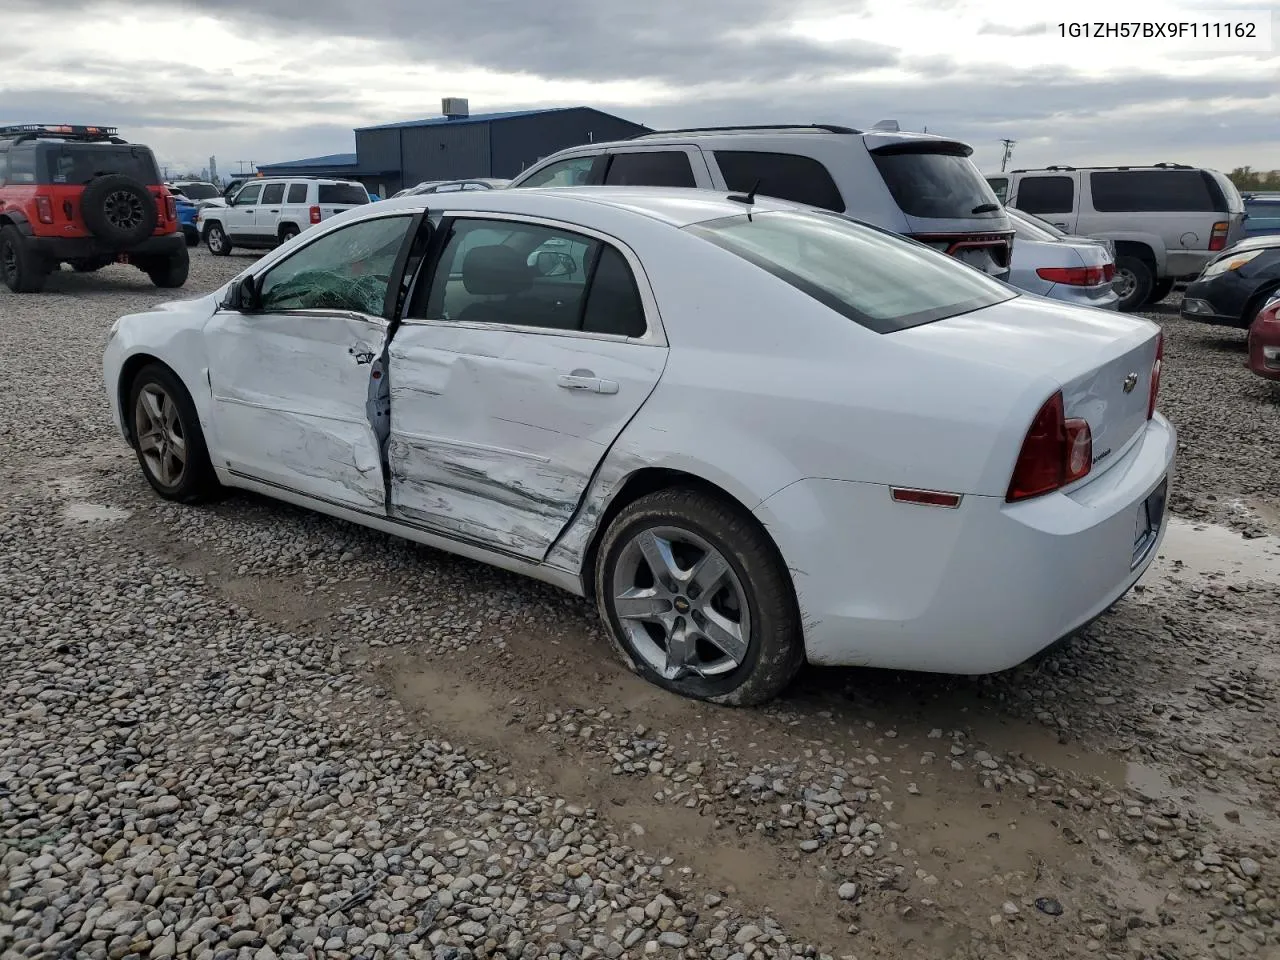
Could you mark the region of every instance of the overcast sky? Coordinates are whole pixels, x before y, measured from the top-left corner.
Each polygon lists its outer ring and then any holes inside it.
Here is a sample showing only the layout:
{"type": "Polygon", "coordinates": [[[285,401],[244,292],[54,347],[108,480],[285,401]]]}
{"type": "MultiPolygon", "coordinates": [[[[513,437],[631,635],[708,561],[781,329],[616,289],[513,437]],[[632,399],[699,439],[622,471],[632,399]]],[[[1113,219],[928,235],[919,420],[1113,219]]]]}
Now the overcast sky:
{"type": "Polygon", "coordinates": [[[1280,40],[1280,0],[1127,0],[1121,2],[1022,0],[359,0],[0,0],[0,33],[5,36],[0,82],[0,121],[115,123],[127,139],[151,144],[163,163],[200,169],[214,153],[223,173],[236,172],[240,160],[264,163],[354,150],[353,126],[438,115],[441,96],[467,96],[472,112],[586,104],[656,127],[709,123],[832,122],[864,127],[885,118],[970,141],[983,171],[999,169],[1001,137],[1017,138],[1012,166],[1177,161],[1219,167],[1280,168],[1280,51],[1254,43],[1209,50],[1190,42],[1062,39],[1057,23],[1064,18],[1180,21],[1234,18],[1220,6],[1265,19],[1262,30],[1280,40]]]}

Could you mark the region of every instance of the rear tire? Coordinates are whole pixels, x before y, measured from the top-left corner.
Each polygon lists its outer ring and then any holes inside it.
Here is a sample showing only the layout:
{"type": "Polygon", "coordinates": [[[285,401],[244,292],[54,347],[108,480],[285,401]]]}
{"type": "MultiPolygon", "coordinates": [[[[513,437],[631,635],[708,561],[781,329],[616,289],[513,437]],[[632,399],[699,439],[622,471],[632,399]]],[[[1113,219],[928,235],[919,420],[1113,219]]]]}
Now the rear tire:
{"type": "Polygon", "coordinates": [[[49,263],[34,250],[17,227],[10,225],[0,229],[0,278],[13,293],[39,293],[43,288],[46,280],[54,265],[49,263]]]}
{"type": "Polygon", "coordinates": [[[1169,294],[1172,290],[1174,285],[1174,279],[1165,279],[1155,281],[1147,303],[1153,305],[1162,302],[1169,294]]]}
{"type": "Polygon", "coordinates": [[[165,499],[183,503],[196,503],[214,498],[220,490],[207,450],[196,409],[189,393],[176,375],[167,366],[152,362],[141,369],[130,386],[126,411],[134,450],[145,477],[156,492],[165,499]]]}
{"type": "Polygon", "coordinates": [[[220,223],[215,222],[206,227],[205,236],[207,247],[214,256],[228,256],[232,250],[231,243],[220,223]]]}
{"type": "Polygon", "coordinates": [[[1155,282],[1154,272],[1150,264],[1135,256],[1121,255],[1116,258],[1114,287],[1120,298],[1118,306],[1120,311],[1131,312],[1147,304],[1155,282]]]}
{"type": "Polygon", "coordinates": [[[290,224],[282,227],[279,232],[279,244],[282,245],[298,235],[300,231],[296,226],[290,224]]]}
{"type": "Polygon", "coordinates": [[[183,246],[178,248],[171,254],[166,257],[150,259],[139,265],[157,287],[167,289],[183,287],[188,277],[190,260],[187,248],[183,246]]]}
{"type": "Polygon", "coordinates": [[[775,697],[788,686],[804,661],[803,635],[791,578],[774,544],[752,516],[736,504],[696,489],[680,487],[657,491],[627,506],[611,522],[599,546],[594,574],[595,597],[610,640],[626,666],[652,683],[683,696],[734,706],[758,705],[775,697]],[[619,613],[620,602],[628,614],[625,624],[619,613]]]}

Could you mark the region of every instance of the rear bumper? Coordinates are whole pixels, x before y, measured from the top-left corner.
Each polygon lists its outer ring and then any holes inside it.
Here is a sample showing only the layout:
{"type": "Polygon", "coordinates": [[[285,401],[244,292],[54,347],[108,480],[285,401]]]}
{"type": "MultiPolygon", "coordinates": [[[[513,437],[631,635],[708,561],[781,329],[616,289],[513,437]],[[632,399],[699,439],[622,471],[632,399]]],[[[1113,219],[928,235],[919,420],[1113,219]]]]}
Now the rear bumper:
{"type": "Polygon", "coordinates": [[[1120,299],[1110,283],[1092,287],[1086,287],[1055,283],[1042,295],[1051,299],[1075,305],[1118,311],[1120,299]]]}
{"type": "Polygon", "coordinates": [[[1265,337],[1251,330],[1248,342],[1248,366],[1253,373],[1266,379],[1280,381],[1280,336],[1265,337]]]}
{"type": "Polygon", "coordinates": [[[892,503],[888,488],[877,484],[811,479],[793,484],[756,507],[755,513],[775,537],[792,576],[801,610],[807,655],[813,663],[970,674],[990,673],[1015,666],[1094,619],[1124,595],[1152,563],[1167,525],[1167,510],[1154,533],[1135,557],[1135,526],[1141,505],[1172,473],[1177,433],[1158,415],[1111,469],[1080,487],[1012,505],[997,497],[966,496],[958,508],[949,509],[892,503]]]}
{"type": "Polygon", "coordinates": [[[29,239],[36,252],[47,259],[60,261],[115,256],[121,254],[150,256],[171,254],[179,248],[185,248],[186,243],[183,232],[176,229],[173,233],[153,236],[142,242],[123,250],[116,249],[95,238],[33,237],[29,239]]]}

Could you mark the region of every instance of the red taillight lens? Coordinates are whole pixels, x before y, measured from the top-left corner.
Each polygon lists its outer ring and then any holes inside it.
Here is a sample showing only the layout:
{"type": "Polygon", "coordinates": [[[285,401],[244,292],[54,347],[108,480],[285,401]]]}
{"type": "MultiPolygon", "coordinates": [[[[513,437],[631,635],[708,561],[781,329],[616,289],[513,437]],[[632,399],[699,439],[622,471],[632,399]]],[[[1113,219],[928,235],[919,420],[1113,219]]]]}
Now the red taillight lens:
{"type": "Polygon", "coordinates": [[[1210,240],[1208,248],[1211,251],[1219,251],[1225,249],[1229,227],[1228,222],[1216,222],[1213,226],[1210,240]]]}
{"type": "Polygon", "coordinates": [[[169,220],[177,220],[177,211],[175,199],[171,195],[166,198],[166,212],[169,220]]]}
{"type": "MultiPolygon", "coordinates": [[[[1077,286],[1096,286],[1109,281],[1106,267],[1099,266],[1095,267],[1045,267],[1037,269],[1037,274],[1040,278],[1051,282],[1077,286]]],[[[1114,266],[1110,270],[1114,275],[1114,266]]]]}
{"type": "Polygon", "coordinates": [[[1154,415],[1157,404],[1162,370],[1163,352],[1163,333],[1158,333],[1156,355],[1151,374],[1149,393],[1149,401],[1147,419],[1151,419],[1154,415]]]}
{"type": "Polygon", "coordinates": [[[38,219],[41,223],[50,224],[54,223],[53,210],[50,198],[41,196],[35,198],[36,209],[38,219]]]}
{"type": "Polygon", "coordinates": [[[1103,272],[1104,282],[1110,282],[1114,279],[1115,269],[1114,263],[1109,263],[1103,266],[1103,272]]]}
{"type": "Polygon", "coordinates": [[[321,211],[319,205],[312,205],[309,210],[310,224],[317,224],[321,222],[321,211]]]}
{"type": "Polygon", "coordinates": [[[1015,466],[1007,495],[1007,501],[1012,502],[1023,500],[1049,493],[1085,476],[1090,472],[1092,464],[1092,448],[1091,431],[1086,420],[1065,417],[1063,397],[1060,391],[1049,398],[1037,414],[1027,432],[1015,466]]]}

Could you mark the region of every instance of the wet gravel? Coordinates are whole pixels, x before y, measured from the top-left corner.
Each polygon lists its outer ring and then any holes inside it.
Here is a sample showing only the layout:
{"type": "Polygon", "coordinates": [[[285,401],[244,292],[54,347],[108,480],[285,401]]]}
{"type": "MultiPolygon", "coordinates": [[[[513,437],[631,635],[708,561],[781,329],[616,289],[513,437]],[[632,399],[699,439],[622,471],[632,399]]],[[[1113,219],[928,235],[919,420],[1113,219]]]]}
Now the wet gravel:
{"type": "MultiPolygon", "coordinates": [[[[244,496],[198,511],[158,502],[107,424],[100,380],[101,344],[114,317],[168,299],[135,271],[113,266],[92,277],[62,272],[39,298],[0,294],[0,657],[0,957],[432,957],[637,957],[943,956],[1272,957],[1280,947],[1280,588],[1241,569],[1203,576],[1169,558],[1143,588],[1073,641],[1018,671],[974,680],[866,671],[808,671],[788,698],[757,712],[715,710],[658,695],[619,670],[604,648],[587,605],[545,587],[300,511],[244,496]]],[[[1243,335],[1182,323],[1165,304],[1155,312],[1167,335],[1163,408],[1181,431],[1176,513],[1252,534],[1280,533],[1276,446],[1280,399],[1242,368],[1243,335]]],[[[188,292],[209,290],[253,262],[196,252],[188,292]]]]}

